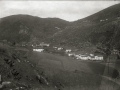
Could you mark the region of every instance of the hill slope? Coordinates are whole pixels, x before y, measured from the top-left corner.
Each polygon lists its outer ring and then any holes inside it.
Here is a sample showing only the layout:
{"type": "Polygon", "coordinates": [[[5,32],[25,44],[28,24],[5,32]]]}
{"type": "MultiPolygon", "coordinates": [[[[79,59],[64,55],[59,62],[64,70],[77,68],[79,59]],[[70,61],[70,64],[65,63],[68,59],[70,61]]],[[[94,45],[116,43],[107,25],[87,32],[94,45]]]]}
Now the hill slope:
{"type": "Polygon", "coordinates": [[[40,41],[44,41],[45,39],[50,37],[55,33],[61,30],[69,24],[69,22],[56,18],[41,18],[28,15],[13,15],[11,16],[5,17],[1,19],[0,20],[0,39],[3,40],[5,39],[6,40],[14,42],[14,41],[20,43],[18,42],[22,42],[26,41],[25,42],[38,40],[40,41]]]}
{"type": "MultiPolygon", "coordinates": [[[[119,36],[120,24],[120,4],[116,4],[116,5],[109,7],[97,13],[83,19],[73,22],[72,22],[71,26],[67,26],[64,30],[53,37],[54,38],[53,43],[57,43],[58,45],[58,43],[62,45],[67,45],[76,47],[80,49],[84,48],[83,47],[87,48],[88,47],[97,46],[95,45],[102,44],[113,43],[113,45],[117,43],[114,42],[120,43],[119,39],[118,41],[119,36]]],[[[116,46],[118,46],[117,44],[116,46]]]]}
{"type": "Polygon", "coordinates": [[[56,90],[60,89],[65,90],[89,90],[99,90],[106,90],[106,88],[111,88],[111,90],[119,90],[120,88],[120,86],[116,83],[103,77],[104,76],[106,76],[110,78],[113,73],[114,68],[117,68],[115,67],[109,67],[109,75],[107,69],[105,70],[106,65],[100,63],[88,61],[80,61],[63,56],[55,55],[49,53],[45,53],[33,52],[31,50],[23,48],[13,47],[2,45],[0,47],[0,74],[2,77],[2,81],[4,82],[8,81],[12,83],[11,84],[4,87],[2,89],[5,90],[20,88],[22,87],[23,88],[19,90],[32,90],[36,89],[45,90],[56,90]]]}
{"type": "Polygon", "coordinates": [[[6,17],[1,19],[0,22],[0,39],[3,40],[8,40],[8,41],[20,43],[21,42],[47,42],[59,45],[76,47],[80,49],[83,49],[93,47],[93,49],[96,45],[101,44],[105,43],[103,44],[112,43],[117,45],[114,46],[118,48],[120,42],[118,40],[119,37],[119,32],[120,14],[120,4],[116,4],[101,11],[85,18],[81,19],[71,23],[57,18],[43,18],[35,17],[27,15],[15,15],[6,17]],[[114,37],[114,41],[112,38],[110,37],[114,37]],[[116,44],[115,41],[118,41],[116,44]]]}

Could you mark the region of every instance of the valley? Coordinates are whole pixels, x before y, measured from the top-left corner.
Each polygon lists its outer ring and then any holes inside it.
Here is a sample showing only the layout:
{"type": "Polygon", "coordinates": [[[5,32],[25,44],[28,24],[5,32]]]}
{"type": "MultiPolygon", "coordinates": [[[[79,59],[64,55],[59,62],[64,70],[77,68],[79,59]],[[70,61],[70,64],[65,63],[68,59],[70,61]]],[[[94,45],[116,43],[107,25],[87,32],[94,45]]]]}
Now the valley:
{"type": "Polygon", "coordinates": [[[120,4],[116,4],[94,14],[79,20],[71,22],[67,21],[57,18],[41,18],[37,16],[26,15],[22,14],[8,16],[0,19],[0,90],[120,90],[120,74],[119,76],[120,70],[120,39],[119,41],[120,35],[120,4]]]}

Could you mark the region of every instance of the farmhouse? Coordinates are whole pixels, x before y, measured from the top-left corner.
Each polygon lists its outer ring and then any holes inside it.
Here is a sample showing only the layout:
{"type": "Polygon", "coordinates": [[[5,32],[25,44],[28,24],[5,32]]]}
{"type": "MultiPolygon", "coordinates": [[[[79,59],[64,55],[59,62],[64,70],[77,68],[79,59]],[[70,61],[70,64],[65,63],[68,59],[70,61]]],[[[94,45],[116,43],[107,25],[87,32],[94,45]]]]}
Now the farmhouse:
{"type": "Polygon", "coordinates": [[[90,58],[87,56],[81,56],[81,60],[88,60],[90,58]]]}
{"type": "Polygon", "coordinates": [[[42,52],[45,50],[43,49],[33,49],[33,51],[42,52]]]}
{"type": "Polygon", "coordinates": [[[68,53],[68,56],[74,56],[76,54],[72,53],[68,53]]]}
{"type": "Polygon", "coordinates": [[[76,59],[80,59],[80,56],[79,55],[75,55],[76,59]]]}
{"type": "Polygon", "coordinates": [[[70,49],[66,49],[65,53],[66,52],[67,53],[73,51],[70,49]]]}
{"type": "Polygon", "coordinates": [[[103,60],[103,56],[101,55],[94,56],[93,54],[89,55],[84,55],[78,54],[80,55],[75,55],[76,59],[87,60],[103,60]]]}
{"type": "Polygon", "coordinates": [[[89,56],[78,54],[80,55],[75,55],[76,59],[87,60],[89,59],[89,56]]]}
{"type": "Polygon", "coordinates": [[[59,46],[58,50],[62,50],[64,48],[60,47],[59,46]]]}
{"type": "Polygon", "coordinates": [[[97,56],[95,56],[95,60],[103,60],[103,56],[99,55],[97,56]]]}

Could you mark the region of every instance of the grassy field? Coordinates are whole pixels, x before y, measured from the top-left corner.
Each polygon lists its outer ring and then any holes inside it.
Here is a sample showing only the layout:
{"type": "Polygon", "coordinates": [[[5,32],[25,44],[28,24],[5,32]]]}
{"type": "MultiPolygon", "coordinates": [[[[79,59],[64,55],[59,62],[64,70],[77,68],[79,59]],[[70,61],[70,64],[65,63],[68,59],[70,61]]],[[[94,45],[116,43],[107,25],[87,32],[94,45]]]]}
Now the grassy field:
{"type": "MultiPolygon", "coordinates": [[[[34,64],[36,69],[42,73],[47,77],[49,82],[50,82],[50,86],[48,87],[44,87],[45,90],[50,90],[50,88],[52,88],[51,90],[55,89],[56,90],[59,88],[61,90],[119,90],[120,88],[118,84],[107,79],[102,76],[109,76],[107,77],[111,76],[107,74],[108,72],[103,70],[106,68],[106,65],[98,62],[86,61],[80,61],[73,59],[70,58],[65,56],[60,56],[55,54],[45,53],[32,52],[29,58],[30,62],[34,64]],[[57,89],[55,88],[56,86],[57,88],[57,89]]],[[[109,70],[111,70],[111,75],[112,73],[113,67],[109,67],[109,70]]]]}
{"type": "MultiPolygon", "coordinates": [[[[109,76],[108,73],[107,64],[101,62],[89,61],[82,61],[70,58],[71,57],[63,56],[56,54],[47,53],[43,52],[44,53],[34,52],[30,51],[23,48],[14,48],[14,50],[10,48],[4,47],[6,48],[1,47],[0,50],[0,68],[1,66],[0,72],[3,71],[2,75],[4,77],[4,81],[7,80],[11,81],[14,85],[15,82],[15,85],[20,83],[21,84],[16,86],[19,86],[23,84],[32,87],[27,90],[120,90],[119,81],[115,82],[114,80],[108,79],[110,78],[114,69],[113,65],[109,65],[109,76]],[[43,77],[49,82],[49,85],[46,85],[45,80],[42,81],[42,83],[39,83],[38,79],[36,79],[36,72],[43,77]],[[21,78],[18,82],[17,80],[17,77],[12,74],[11,71],[13,71],[15,70],[21,78]],[[7,59],[15,62],[14,66],[12,68],[5,60],[7,59]],[[12,77],[8,79],[7,76],[9,75],[12,77]]],[[[119,68],[119,62],[118,64],[114,64],[117,67],[115,68],[119,68]]]]}

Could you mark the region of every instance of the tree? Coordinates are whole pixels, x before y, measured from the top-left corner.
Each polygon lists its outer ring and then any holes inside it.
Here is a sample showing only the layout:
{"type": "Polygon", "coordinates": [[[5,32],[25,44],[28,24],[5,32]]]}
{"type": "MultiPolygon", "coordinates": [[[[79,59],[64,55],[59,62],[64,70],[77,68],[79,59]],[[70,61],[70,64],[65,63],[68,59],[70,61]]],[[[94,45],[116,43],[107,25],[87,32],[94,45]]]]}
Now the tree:
{"type": "Polygon", "coordinates": [[[109,40],[104,42],[103,42],[101,46],[100,46],[96,48],[100,50],[99,51],[103,53],[105,56],[105,60],[106,62],[108,58],[111,54],[114,48],[116,42],[116,38],[119,31],[119,26],[120,28],[118,21],[116,25],[115,23],[114,30],[112,31],[114,31],[111,37],[109,37],[109,40]]]}

